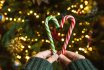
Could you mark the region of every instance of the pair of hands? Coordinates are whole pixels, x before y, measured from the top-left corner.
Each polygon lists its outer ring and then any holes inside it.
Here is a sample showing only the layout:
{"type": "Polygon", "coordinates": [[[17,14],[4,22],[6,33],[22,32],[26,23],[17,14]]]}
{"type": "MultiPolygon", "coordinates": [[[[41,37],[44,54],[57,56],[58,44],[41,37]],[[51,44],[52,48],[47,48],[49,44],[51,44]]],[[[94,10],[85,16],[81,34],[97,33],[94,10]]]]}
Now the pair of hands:
{"type": "Polygon", "coordinates": [[[65,66],[72,62],[73,61],[80,59],[85,59],[85,57],[79,54],[69,51],[65,51],[65,53],[63,54],[58,54],[60,55],[56,54],[52,55],[52,51],[50,50],[45,50],[47,51],[39,52],[38,55],[37,53],[35,57],[37,57],[45,59],[51,63],[54,63],[52,62],[57,61],[65,65],[65,66]]]}

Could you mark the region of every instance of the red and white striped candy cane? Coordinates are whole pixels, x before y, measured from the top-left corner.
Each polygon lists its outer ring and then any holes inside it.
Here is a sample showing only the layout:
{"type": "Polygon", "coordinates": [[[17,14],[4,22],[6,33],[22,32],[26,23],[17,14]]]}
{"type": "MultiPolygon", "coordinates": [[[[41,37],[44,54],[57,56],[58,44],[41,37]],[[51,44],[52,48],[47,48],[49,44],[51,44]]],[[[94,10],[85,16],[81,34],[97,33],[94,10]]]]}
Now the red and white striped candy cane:
{"type": "Polygon", "coordinates": [[[66,20],[70,19],[71,20],[71,24],[68,31],[67,36],[66,34],[66,39],[63,46],[62,47],[62,52],[60,53],[64,54],[65,52],[69,41],[73,30],[75,26],[75,18],[74,17],[70,15],[65,15],[67,16],[63,17],[63,19],[62,19],[60,27],[63,28],[63,26],[66,20]]]}

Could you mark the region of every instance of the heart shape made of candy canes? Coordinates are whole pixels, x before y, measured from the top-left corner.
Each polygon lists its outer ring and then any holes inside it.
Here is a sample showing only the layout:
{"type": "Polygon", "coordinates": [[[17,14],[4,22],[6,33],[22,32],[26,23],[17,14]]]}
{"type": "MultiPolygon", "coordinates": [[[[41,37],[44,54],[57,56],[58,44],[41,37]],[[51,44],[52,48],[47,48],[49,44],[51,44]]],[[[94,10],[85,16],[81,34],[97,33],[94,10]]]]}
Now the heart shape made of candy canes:
{"type": "Polygon", "coordinates": [[[58,28],[59,28],[59,27],[63,28],[63,26],[66,20],[68,20],[70,18],[72,22],[72,23],[69,28],[68,32],[66,36],[66,39],[62,48],[62,52],[60,53],[64,54],[65,50],[66,50],[68,43],[70,39],[70,37],[74,28],[75,24],[75,18],[74,17],[70,15],[67,15],[62,19],[60,27],[59,25],[57,20],[54,16],[50,16],[46,18],[45,22],[45,26],[48,36],[48,37],[50,41],[50,45],[51,43],[53,53],[56,53],[54,42],[52,37],[51,32],[48,25],[48,21],[53,20],[55,24],[55,27],[58,28]]]}

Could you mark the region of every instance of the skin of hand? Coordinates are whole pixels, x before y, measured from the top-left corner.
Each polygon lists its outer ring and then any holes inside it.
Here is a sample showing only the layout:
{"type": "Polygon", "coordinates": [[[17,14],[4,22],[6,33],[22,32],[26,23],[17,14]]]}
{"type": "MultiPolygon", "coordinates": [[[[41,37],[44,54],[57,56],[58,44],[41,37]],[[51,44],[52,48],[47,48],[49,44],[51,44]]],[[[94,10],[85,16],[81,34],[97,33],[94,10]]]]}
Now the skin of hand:
{"type": "Polygon", "coordinates": [[[80,59],[85,59],[85,57],[79,54],[69,51],[65,51],[65,53],[64,54],[60,54],[59,57],[59,59],[58,59],[60,63],[64,65],[65,66],[66,66],[73,61],[80,59]]]}
{"type": "Polygon", "coordinates": [[[45,59],[51,63],[53,63],[55,60],[56,62],[59,56],[57,55],[59,54],[56,54],[52,55],[52,51],[51,50],[48,50],[40,52],[38,54],[37,53],[35,57],[37,57],[45,59]]]}

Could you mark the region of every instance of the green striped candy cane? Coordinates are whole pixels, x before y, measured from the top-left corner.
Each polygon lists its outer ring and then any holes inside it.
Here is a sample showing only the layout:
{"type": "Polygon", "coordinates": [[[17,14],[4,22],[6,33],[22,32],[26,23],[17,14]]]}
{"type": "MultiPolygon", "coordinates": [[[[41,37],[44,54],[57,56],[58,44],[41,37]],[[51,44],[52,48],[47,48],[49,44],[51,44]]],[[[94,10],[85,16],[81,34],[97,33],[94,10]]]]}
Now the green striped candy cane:
{"type": "Polygon", "coordinates": [[[51,32],[48,25],[48,23],[51,19],[55,24],[56,29],[57,28],[61,27],[60,26],[57,19],[53,16],[48,16],[45,21],[45,26],[49,40],[50,40],[51,50],[52,48],[53,53],[56,53],[54,42],[52,37],[51,32]]]}

